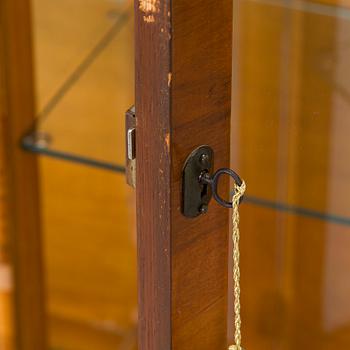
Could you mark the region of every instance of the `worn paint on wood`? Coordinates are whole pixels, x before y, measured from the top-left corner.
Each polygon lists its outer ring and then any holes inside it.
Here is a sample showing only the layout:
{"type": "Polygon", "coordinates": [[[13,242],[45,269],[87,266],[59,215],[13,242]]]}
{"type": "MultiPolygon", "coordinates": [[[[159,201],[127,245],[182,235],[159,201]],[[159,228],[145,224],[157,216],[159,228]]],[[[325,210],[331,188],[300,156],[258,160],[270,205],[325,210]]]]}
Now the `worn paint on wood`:
{"type": "Polygon", "coordinates": [[[160,8],[160,5],[159,0],[139,0],[139,9],[145,13],[155,13],[159,12],[160,8]]]}
{"type": "MultiPolygon", "coordinates": [[[[215,150],[215,163],[217,168],[229,166],[229,147],[231,80],[232,1],[228,0],[196,0],[189,2],[185,0],[163,0],[159,8],[148,6],[157,2],[136,1],[136,106],[138,123],[137,128],[137,181],[139,300],[139,350],[206,350],[227,348],[227,294],[229,217],[227,212],[212,202],[208,215],[190,221],[181,214],[181,190],[182,168],[187,157],[196,146],[207,143],[215,150]],[[154,14],[155,21],[151,26],[143,17],[154,14]]],[[[222,190],[228,191],[228,181],[223,177],[222,190]]]]}
{"type": "Polygon", "coordinates": [[[154,23],[156,21],[155,16],[154,14],[158,13],[160,10],[160,5],[159,0],[139,0],[139,9],[146,14],[143,17],[144,22],[150,23],[154,23]]]}

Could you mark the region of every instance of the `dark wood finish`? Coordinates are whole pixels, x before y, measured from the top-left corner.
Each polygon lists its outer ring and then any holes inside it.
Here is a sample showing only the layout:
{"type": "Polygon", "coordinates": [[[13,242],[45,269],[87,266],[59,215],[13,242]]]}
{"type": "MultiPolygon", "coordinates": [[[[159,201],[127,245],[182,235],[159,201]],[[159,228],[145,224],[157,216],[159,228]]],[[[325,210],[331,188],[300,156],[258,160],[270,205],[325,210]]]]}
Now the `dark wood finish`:
{"type": "MultiPolygon", "coordinates": [[[[215,168],[229,166],[229,142],[231,87],[231,68],[232,0],[207,0],[195,1],[177,0],[169,1],[141,0],[135,2],[136,22],[136,104],[137,126],[137,194],[138,228],[139,300],[139,350],[165,350],[169,349],[188,350],[225,349],[227,345],[227,295],[229,212],[212,201],[208,214],[194,219],[185,218],[181,213],[181,179],[182,167],[187,157],[193,149],[203,144],[209,144],[215,151],[215,168]]],[[[223,178],[222,190],[228,192],[228,180],[223,178]]]]}
{"type": "Polygon", "coordinates": [[[4,151],[3,180],[5,196],[2,200],[7,213],[6,218],[5,233],[11,242],[11,257],[14,264],[15,288],[15,326],[16,347],[22,350],[40,350],[45,348],[46,341],[45,332],[45,316],[44,307],[45,301],[43,285],[41,239],[40,232],[38,182],[38,170],[35,156],[21,150],[20,145],[21,136],[32,125],[34,118],[33,74],[31,44],[30,1],[4,0],[0,4],[0,53],[1,99],[0,105],[1,131],[0,141],[4,151]]]}
{"type": "Polygon", "coordinates": [[[162,1],[157,8],[152,7],[153,1],[145,1],[145,9],[149,3],[153,11],[145,11],[141,9],[141,1],[135,0],[135,17],[136,91],[135,102],[137,123],[136,134],[136,152],[137,156],[136,165],[136,192],[138,247],[138,278],[139,322],[138,328],[139,350],[166,350],[171,348],[171,233],[171,165],[170,142],[170,125],[171,119],[170,108],[170,87],[167,82],[171,67],[170,16],[168,16],[170,1],[162,1]]]}

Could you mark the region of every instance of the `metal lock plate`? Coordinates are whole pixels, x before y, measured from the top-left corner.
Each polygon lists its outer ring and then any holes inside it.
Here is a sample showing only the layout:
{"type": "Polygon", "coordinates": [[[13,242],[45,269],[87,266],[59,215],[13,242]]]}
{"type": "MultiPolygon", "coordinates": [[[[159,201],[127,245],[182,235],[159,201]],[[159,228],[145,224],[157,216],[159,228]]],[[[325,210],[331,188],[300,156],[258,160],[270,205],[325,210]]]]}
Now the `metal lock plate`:
{"type": "Polygon", "coordinates": [[[126,112],[125,119],[125,128],[126,150],[126,179],[128,184],[134,188],[136,187],[136,120],[135,107],[133,106],[126,112]]]}
{"type": "Polygon", "coordinates": [[[188,157],[183,168],[182,189],[182,196],[183,200],[182,205],[182,212],[184,216],[192,218],[207,212],[208,206],[212,193],[210,185],[206,184],[200,182],[200,177],[205,173],[212,175],[213,169],[214,154],[212,148],[206,145],[203,145],[194,150],[188,157]]]}

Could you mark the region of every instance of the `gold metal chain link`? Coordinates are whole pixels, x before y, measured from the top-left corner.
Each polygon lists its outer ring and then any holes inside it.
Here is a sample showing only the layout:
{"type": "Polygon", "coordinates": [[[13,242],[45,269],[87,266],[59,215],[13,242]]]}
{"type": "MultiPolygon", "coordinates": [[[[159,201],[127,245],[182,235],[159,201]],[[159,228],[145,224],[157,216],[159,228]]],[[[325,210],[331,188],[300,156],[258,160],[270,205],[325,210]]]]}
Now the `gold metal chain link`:
{"type": "Polygon", "coordinates": [[[240,199],[241,199],[246,189],[246,185],[244,180],[240,186],[235,184],[233,197],[232,198],[232,206],[233,210],[232,215],[232,230],[233,252],[233,281],[234,303],[234,337],[235,345],[229,346],[229,350],[243,350],[241,347],[241,315],[240,292],[241,294],[240,285],[240,254],[239,243],[240,239],[239,222],[240,221],[239,210],[240,199]]]}

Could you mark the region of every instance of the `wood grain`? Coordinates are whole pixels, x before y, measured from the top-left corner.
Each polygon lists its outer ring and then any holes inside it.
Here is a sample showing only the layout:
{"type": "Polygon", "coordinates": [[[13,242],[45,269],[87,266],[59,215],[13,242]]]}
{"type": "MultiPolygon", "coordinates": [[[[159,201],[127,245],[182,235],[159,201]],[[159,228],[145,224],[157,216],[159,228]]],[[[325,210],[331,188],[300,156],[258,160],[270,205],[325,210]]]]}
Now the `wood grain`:
{"type": "Polygon", "coordinates": [[[35,156],[26,153],[21,150],[19,145],[21,136],[32,124],[34,117],[34,95],[32,66],[30,6],[29,1],[11,1],[1,1],[0,8],[0,36],[1,54],[0,58],[1,90],[1,141],[5,154],[5,160],[3,184],[6,192],[3,200],[6,207],[6,228],[5,233],[11,242],[11,257],[14,267],[16,329],[15,338],[17,347],[21,349],[38,350],[45,349],[46,343],[44,302],[45,298],[43,283],[40,228],[37,163],[35,156]]]}
{"type": "MultiPolygon", "coordinates": [[[[215,150],[215,168],[229,166],[229,129],[230,117],[232,8],[231,1],[194,1],[174,0],[171,7],[168,1],[160,2],[157,11],[143,12],[135,2],[136,18],[136,103],[137,127],[137,189],[139,264],[139,349],[163,350],[168,349],[226,349],[228,225],[228,212],[212,202],[208,215],[191,220],[183,217],[180,211],[181,195],[181,175],[183,163],[190,152],[201,144],[208,144],[215,150]]],[[[221,190],[228,191],[228,182],[224,179],[221,190]]]]}
{"type": "Polygon", "coordinates": [[[135,105],[137,122],[136,135],[136,156],[137,160],[136,185],[137,224],[138,240],[138,301],[139,305],[138,342],[138,350],[162,350],[171,349],[171,246],[171,184],[170,125],[171,121],[170,112],[170,87],[168,83],[168,76],[170,72],[170,18],[168,14],[171,10],[169,0],[158,3],[160,7],[155,11],[145,12],[139,8],[139,1],[135,0],[135,80],[136,84],[135,99],[135,105]],[[154,22],[149,22],[146,18],[154,18],[154,22]]]}
{"type": "MultiPolygon", "coordinates": [[[[173,1],[172,6],[172,111],[172,210],[171,215],[172,227],[172,311],[174,316],[172,320],[173,349],[225,349],[227,344],[227,296],[229,212],[212,201],[208,214],[192,220],[184,218],[180,212],[181,195],[180,191],[182,167],[186,158],[193,149],[202,144],[207,144],[214,149],[214,168],[229,167],[229,162],[231,89],[232,9],[232,1],[197,1],[189,3],[185,1],[173,1]]],[[[224,193],[228,193],[228,181],[223,177],[220,190],[224,193]]]]}

